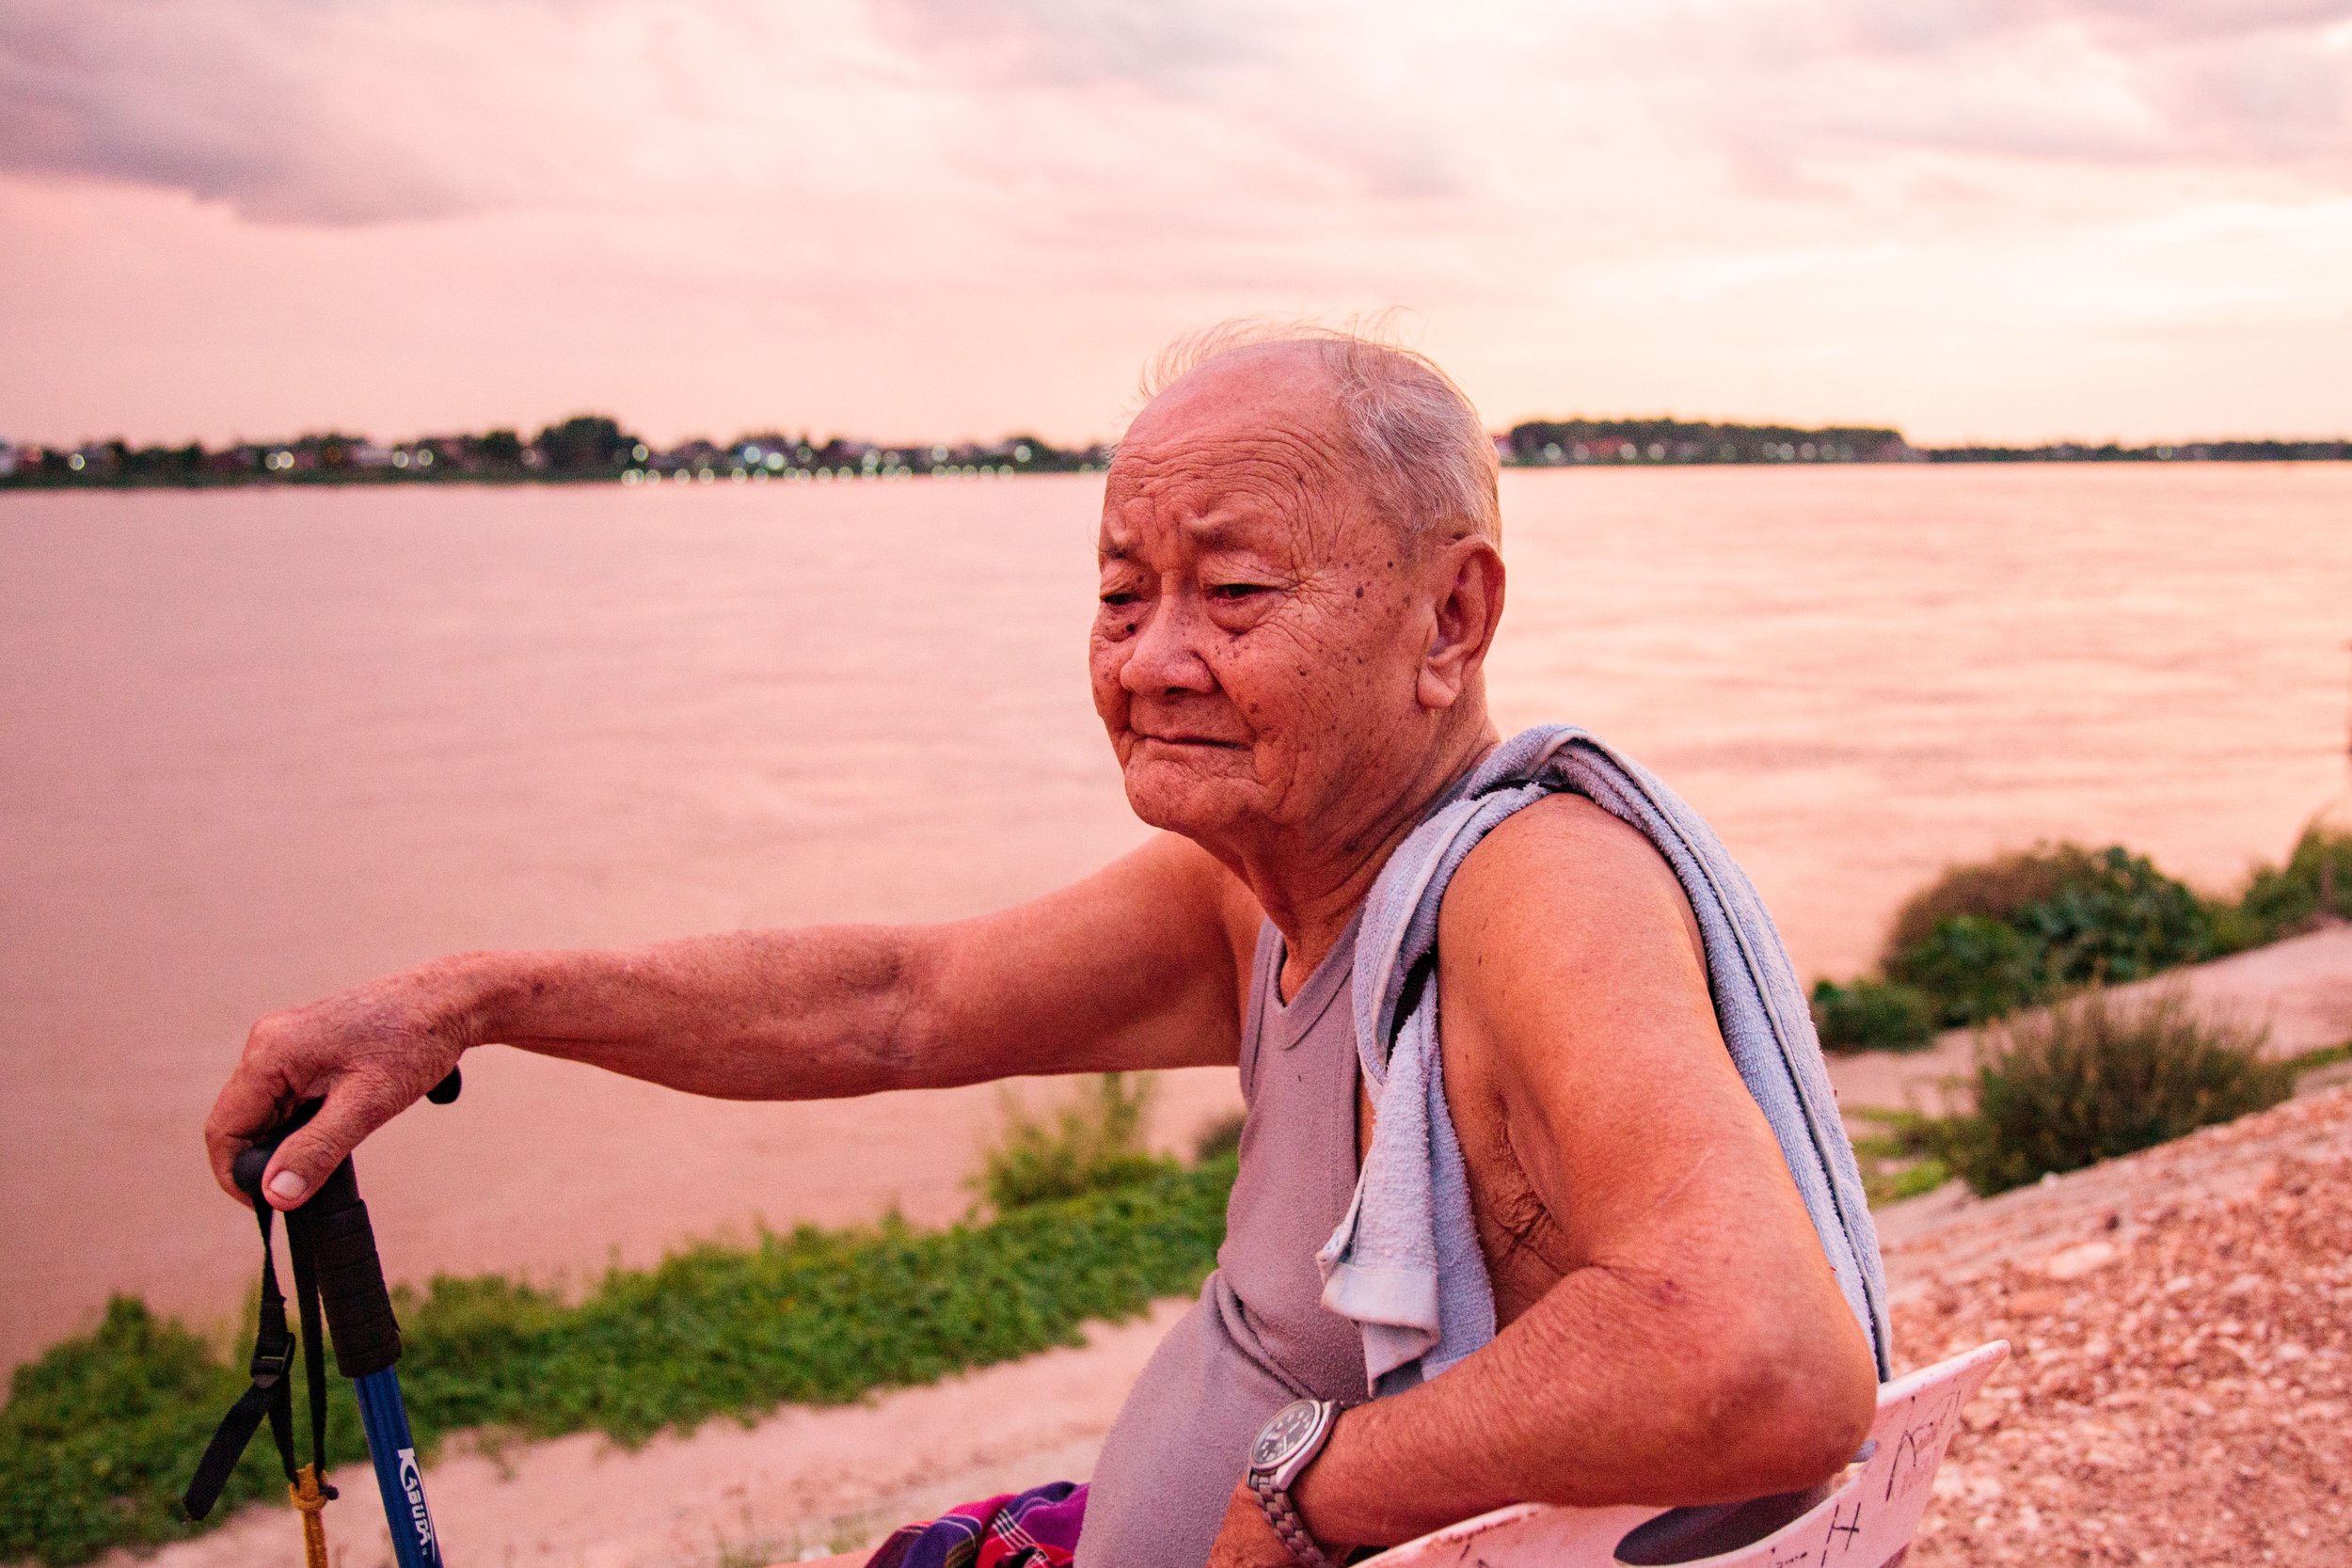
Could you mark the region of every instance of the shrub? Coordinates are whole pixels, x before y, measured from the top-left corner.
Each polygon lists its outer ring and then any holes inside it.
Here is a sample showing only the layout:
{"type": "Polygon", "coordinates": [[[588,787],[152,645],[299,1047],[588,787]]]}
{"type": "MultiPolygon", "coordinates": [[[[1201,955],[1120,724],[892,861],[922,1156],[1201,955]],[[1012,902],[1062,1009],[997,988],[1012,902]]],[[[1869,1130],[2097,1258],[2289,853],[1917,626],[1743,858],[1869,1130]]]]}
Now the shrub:
{"type": "Polygon", "coordinates": [[[2045,979],[2054,987],[2125,983],[2209,956],[2212,935],[2211,916],[2204,901],[2187,885],[2160,872],[2147,858],[2112,846],[2075,867],[2053,893],[2020,909],[2010,921],[2039,944],[2045,979]]]}
{"type": "Polygon", "coordinates": [[[1927,942],[1939,926],[1955,917],[1978,917],[2007,925],[2027,907],[2048,900],[2070,882],[2089,874],[2092,852],[2071,843],[2004,854],[1988,861],[1949,866],[1900,907],[1889,929],[1882,962],[1891,970],[1904,956],[1927,942]]]}
{"type": "Polygon", "coordinates": [[[2201,1127],[2277,1104],[2292,1091],[2295,1069],[2259,1058],[2266,1030],[2211,1025],[2199,1020],[2177,991],[2129,1008],[2094,990],[1981,1041],[1975,1079],[1976,1109],[1944,1123],[1942,1157],[1979,1195],[1989,1195],[2176,1138],[2201,1127]]]}
{"type": "Polygon", "coordinates": [[[2214,911],[2193,890],[2120,846],[2095,851],[2061,844],[1951,870],[1906,904],[1897,918],[1883,966],[1889,978],[1914,987],[1931,998],[1939,1022],[1954,1024],[1983,1022],[2073,986],[2126,982],[2212,955],[2217,946],[2214,911]]]}
{"type": "Polygon", "coordinates": [[[973,1184],[999,1213],[1134,1183],[1172,1168],[1173,1162],[1150,1153],[1142,1144],[1143,1117],[1152,1097],[1152,1079],[1115,1072],[1097,1075],[1074,1102],[1047,1118],[1033,1114],[1007,1096],[1005,1130],[999,1143],[985,1155],[983,1169],[973,1184]]]}
{"type": "Polygon", "coordinates": [[[1818,981],[1811,995],[1811,1010],[1822,1047],[1835,1053],[1880,1049],[1902,1051],[1921,1049],[1932,1043],[1936,1019],[1934,1006],[1925,994],[1910,986],[1865,978],[1841,986],[1826,979],[1818,981]]]}
{"type": "Polygon", "coordinates": [[[2224,957],[2263,945],[2287,933],[2269,929],[2240,903],[2223,899],[2208,900],[2207,907],[2210,926],[2209,957],[2224,957]]]}
{"type": "Polygon", "coordinates": [[[1892,977],[1926,997],[1939,1025],[1975,1024],[1997,1018],[2034,1000],[2045,988],[2042,956],[2031,939],[2015,927],[1985,916],[1967,914],[1943,920],[1923,942],[1888,967],[1892,977]]]}
{"type": "Polygon", "coordinates": [[[2352,919],[2352,832],[2335,832],[2315,825],[2301,833],[2284,867],[2263,867],[2253,874],[2238,907],[2245,923],[2261,934],[2260,940],[2275,940],[2305,930],[2328,918],[2352,919]]]}

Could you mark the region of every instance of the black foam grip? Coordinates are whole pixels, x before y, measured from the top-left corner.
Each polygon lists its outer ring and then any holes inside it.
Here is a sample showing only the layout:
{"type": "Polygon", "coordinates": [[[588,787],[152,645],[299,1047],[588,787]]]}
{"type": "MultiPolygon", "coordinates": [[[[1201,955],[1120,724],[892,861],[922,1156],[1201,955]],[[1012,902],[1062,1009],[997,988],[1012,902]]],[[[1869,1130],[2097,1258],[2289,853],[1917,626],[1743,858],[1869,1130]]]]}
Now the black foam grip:
{"type": "Polygon", "coordinates": [[[306,1207],[321,1302],[340,1372],[354,1379],[390,1368],[401,1357],[402,1344],[364,1202],[358,1198],[356,1181],[347,1160],[306,1207]]]}
{"type": "Polygon", "coordinates": [[[232,1179],[249,1200],[259,1206],[263,1200],[261,1195],[261,1180],[278,1142],[274,1139],[266,1144],[245,1148],[235,1156],[232,1164],[232,1179]]]}

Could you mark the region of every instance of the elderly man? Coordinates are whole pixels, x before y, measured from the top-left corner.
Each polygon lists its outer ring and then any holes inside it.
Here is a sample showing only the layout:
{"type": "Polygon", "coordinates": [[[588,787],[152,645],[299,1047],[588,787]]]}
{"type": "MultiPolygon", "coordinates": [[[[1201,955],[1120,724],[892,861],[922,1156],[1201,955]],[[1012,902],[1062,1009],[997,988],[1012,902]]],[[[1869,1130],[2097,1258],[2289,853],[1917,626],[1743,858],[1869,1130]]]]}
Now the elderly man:
{"type": "Polygon", "coordinates": [[[207,1126],[212,1161],[225,1187],[235,1152],[304,1100],[325,1104],[273,1161],[264,1189],[281,1208],[300,1202],[347,1151],[485,1041],[587,1062],[702,1095],[803,1100],[1042,1073],[1238,1065],[1249,1106],[1219,1269],[1130,1394],[1089,1490],[1047,1499],[1084,1515],[1075,1559],[1087,1568],[1227,1568],[1334,1560],[1512,1502],[1700,1504],[1818,1484],[1851,1457],[1874,1410],[1874,1349],[1775,1134],[1727,1050],[1692,902],[1649,836],[1576,793],[1553,793],[1493,827],[1455,867],[1433,934],[1442,1100],[1474,1219],[1473,1287],[1492,1302],[1482,1341],[1433,1376],[1373,1379],[1363,1321],[1328,1306],[1328,1246],[1379,1132],[1348,996],[1363,908],[1391,856],[1498,746],[1481,676],[1504,603],[1493,452],[1473,411],[1448,379],[1418,356],[1334,334],[1214,341],[1134,420],[1106,481],[1091,685],[1135,812],[1162,835],[1079,884],[1000,914],[938,927],[739,932],[626,952],[461,955],[259,1022],[207,1126]]]}

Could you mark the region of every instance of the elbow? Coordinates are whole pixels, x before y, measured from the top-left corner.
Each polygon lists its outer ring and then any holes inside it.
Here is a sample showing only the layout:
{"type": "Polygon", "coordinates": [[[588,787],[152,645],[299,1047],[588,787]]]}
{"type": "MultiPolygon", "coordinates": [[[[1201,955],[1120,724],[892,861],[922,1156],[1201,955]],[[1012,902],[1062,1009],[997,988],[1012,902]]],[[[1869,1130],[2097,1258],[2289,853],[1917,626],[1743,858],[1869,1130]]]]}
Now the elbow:
{"type": "Polygon", "coordinates": [[[1831,1479],[1853,1459],[1867,1437],[1877,1411],[1876,1363],[1864,1336],[1840,1301],[1831,1323],[1813,1318],[1803,1326],[1759,1333],[1719,1363],[1724,1382],[1712,1402],[1719,1418],[1717,1453],[1725,1472],[1716,1479],[1725,1498],[1757,1497],[1804,1490],[1831,1479]]]}
{"type": "Polygon", "coordinates": [[[898,1089],[938,1086],[959,1080],[942,1072],[951,1043],[962,1033],[950,1000],[954,990],[946,976],[953,958],[932,930],[914,933],[884,932],[866,979],[877,1026],[855,1043],[879,1088],[898,1089]]]}

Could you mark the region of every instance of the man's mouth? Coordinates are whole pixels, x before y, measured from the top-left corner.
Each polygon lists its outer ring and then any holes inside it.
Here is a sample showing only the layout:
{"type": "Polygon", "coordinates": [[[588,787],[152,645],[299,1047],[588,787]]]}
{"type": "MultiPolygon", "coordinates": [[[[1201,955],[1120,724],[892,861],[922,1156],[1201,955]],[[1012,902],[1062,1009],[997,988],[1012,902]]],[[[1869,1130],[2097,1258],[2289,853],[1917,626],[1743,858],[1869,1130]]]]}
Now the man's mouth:
{"type": "Polygon", "coordinates": [[[1136,738],[1140,742],[1149,742],[1170,747],[1183,747],[1236,751],[1246,749],[1248,742],[1204,736],[1175,735],[1136,731],[1136,738]]]}

